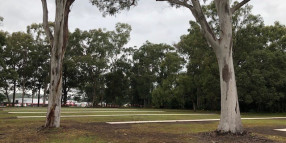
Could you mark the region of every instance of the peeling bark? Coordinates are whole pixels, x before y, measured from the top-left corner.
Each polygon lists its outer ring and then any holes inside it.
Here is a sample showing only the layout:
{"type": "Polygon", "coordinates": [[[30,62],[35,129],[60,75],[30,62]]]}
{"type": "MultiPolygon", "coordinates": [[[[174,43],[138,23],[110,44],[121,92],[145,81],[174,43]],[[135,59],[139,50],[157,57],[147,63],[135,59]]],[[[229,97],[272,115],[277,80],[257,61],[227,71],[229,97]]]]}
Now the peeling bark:
{"type": "Polygon", "coordinates": [[[61,102],[62,90],[62,66],[68,38],[68,16],[70,11],[70,7],[74,1],[75,0],[57,0],[55,1],[56,5],[56,14],[55,21],[54,34],[52,35],[47,25],[48,25],[48,15],[47,4],[46,0],[42,0],[43,10],[43,20],[46,34],[48,35],[50,40],[51,46],[51,68],[50,87],[49,102],[46,121],[45,127],[60,127],[61,102]]]}
{"type": "Polygon", "coordinates": [[[235,77],[235,73],[233,63],[232,48],[233,44],[232,35],[232,13],[230,7],[229,0],[215,0],[215,2],[219,18],[219,23],[221,31],[220,34],[220,43],[216,54],[218,61],[220,73],[221,98],[221,115],[219,125],[217,130],[221,132],[242,133],[243,130],[239,108],[237,90],[235,77]]]}
{"type": "Polygon", "coordinates": [[[243,132],[243,128],[242,126],[239,108],[237,92],[236,83],[234,72],[233,59],[232,54],[228,55],[230,48],[229,48],[224,51],[222,55],[224,55],[226,60],[223,60],[219,61],[220,75],[221,96],[221,115],[219,124],[218,129],[218,131],[222,132],[241,133],[243,132]]]}

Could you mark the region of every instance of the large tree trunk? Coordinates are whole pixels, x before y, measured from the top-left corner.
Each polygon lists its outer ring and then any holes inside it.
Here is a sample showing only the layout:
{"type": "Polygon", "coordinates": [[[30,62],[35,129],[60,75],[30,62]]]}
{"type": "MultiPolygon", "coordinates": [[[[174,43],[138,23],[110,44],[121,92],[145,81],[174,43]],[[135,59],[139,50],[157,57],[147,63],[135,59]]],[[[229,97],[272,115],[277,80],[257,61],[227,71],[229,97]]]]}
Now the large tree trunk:
{"type": "Polygon", "coordinates": [[[231,48],[226,48],[228,49],[222,49],[222,54],[221,52],[220,58],[218,58],[220,77],[221,95],[221,115],[219,124],[218,129],[218,131],[222,132],[241,133],[243,132],[243,129],[241,121],[239,105],[238,100],[237,91],[233,61],[232,53],[231,48]]]}
{"type": "Polygon", "coordinates": [[[54,35],[52,35],[50,30],[48,26],[48,13],[46,0],[42,0],[43,8],[43,18],[45,30],[50,40],[51,46],[51,56],[50,89],[48,109],[47,114],[45,127],[60,127],[61,102],[62,88],[62,67],[64,55],[66,48],[68,37],[68,16],[70,11],[70,7],[74,0],[56,0],[56,15],[55,20],[54,35]]]}
{"type": "Polygon", "coordinates": [[[244,131],[242,126],[239,105],[237,91],[233,61],[232,51],[233,47],[232,18],[232,14],[231,10],[229,6],[229,0],[216,0],[216,6],[219,18],[220,29],[220,33],[219,46],[215,48],[216,56],[218,61],[219,67],[220,76],[221,98],[221,115],[219,124],[218,131],[222,132],[241,133],[244,131]]]}

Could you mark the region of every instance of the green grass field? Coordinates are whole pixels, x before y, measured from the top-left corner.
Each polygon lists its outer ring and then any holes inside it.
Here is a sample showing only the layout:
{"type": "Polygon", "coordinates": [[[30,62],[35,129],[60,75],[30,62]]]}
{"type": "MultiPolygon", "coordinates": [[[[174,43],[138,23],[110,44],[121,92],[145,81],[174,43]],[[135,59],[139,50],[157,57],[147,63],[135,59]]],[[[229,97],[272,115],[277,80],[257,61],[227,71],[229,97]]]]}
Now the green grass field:
{"type": "MultiPolygon", "coordinates": [[[[106,122],[138,121],[169,120],[183,120],[206,119],[219,119],[219,114],[205,111],[195,112],[188,110],[172,110],[150,109],[135,109],[129,108],[125,109],[105,108],[62,108],[62,116],[67,116],[74,115],[78,116],[83,115],[109,115],[102,117],[61,117],[61,128],[55,129],[41,130],[41,126],[45,124],[45,117],[27,117],[30,116],[45,116],[46,108],[0,108],[0,142],[68,142],[98,142],[102,143],[117,142],[200,142],[203,138],[200,138],[200,133],[205,132],[215,131],[219,121],[203,122],[190,122],[168,123],[155,123],[133,124],[110,125],[105,123],[106,122]],[[27,118],[17,118],[25,116],[27,118]],[[125,116],[117,116],[123,114],[125,116]],[[153,114],[160,114],[154,116],[153,114]]],[[[279,142],[286,142],[286,132],[275,131],[272,129],[281,128],[286,128],[286,119],[271,119],[269,120],[243,120],[243,124],[246,130],[251,132],[251,135],[273,140],[279,142]]],[[[276,114],[252,114],[242,114],[242,118],[275,117],[286,117],[286,113],[276,114]]]]}

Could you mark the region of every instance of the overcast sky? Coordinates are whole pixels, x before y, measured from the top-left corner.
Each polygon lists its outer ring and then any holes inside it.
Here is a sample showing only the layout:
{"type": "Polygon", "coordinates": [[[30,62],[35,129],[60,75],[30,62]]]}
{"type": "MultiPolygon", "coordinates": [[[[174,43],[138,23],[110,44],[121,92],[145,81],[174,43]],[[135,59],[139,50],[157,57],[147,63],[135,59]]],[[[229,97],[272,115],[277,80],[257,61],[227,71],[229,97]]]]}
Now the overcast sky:
{"type": "MultiPolygon", "coordinates": [[[[105,28],[109,30],[113,30],[116,23],[121,22],[130,24],[132,26],[131,39],[128,46],[136,46],[140,47],[147,40],[154,43],[163,43],[172,44],[179,41],[180,35],[187,34],[187,30],[189,27],[189,21],[194,19],[190,11],[185,8],[180,8],[178,9],[170,7],[166,2],[157,2],[154,0],[140,0],[137,6],[132,8],[130,11],[125,11],[115,16],[108,16],[103,18],[101,14],[96,7],[91,5],[88,0],[76,0],[72,7],[70,15],[70,24],[69,22],[70,31],[72,31],[76,28],[80,28],[82,30],[86,30],[100,28],[105,28]]],[[[27,25],[34,23],[42,23],[42,9],[41,0],[0,0],[0,16],[4,17],[4,23],[0,28],[2,30],[11,32],[20,31],[25,31],[27,25]]],[[[285,12],[286,8],[286,0],[251,0],[249,4],[253,5],[253,13],[261,15],[267,25],[273,24],[276,20],[286,25],[286,16],[285,12]]],[[[54,22],[54,0],[47,0],[49,9],[49,20],[54,22]]]]}

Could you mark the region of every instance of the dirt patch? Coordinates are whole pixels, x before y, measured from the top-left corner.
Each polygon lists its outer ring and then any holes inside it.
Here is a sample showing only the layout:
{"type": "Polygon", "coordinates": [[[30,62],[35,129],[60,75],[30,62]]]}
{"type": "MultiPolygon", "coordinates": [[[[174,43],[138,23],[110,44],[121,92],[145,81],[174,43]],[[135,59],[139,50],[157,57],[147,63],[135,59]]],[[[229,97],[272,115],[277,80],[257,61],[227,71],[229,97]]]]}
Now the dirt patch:
{"type": "Polygon", "coordinates": [[[155,134],[151,132],[141,132],[133,129],[131,124],[127,124],[113,125],[105,123],[97,122],[93,122],[95,123],[73,123],[74,126],[65,126],[65,128],[76,129],[87,130],[92,131],[102,138],[111,142],[133,142],[140,143],[150,142],[178,143],[182,141],[178,140],[179,137],[180,139],[180,135],[163,133],[155,133],[155,134]]]}
{"type": "Polygon", "coordinates": [[[2,120],[7,119],[17,119],[17,117],[3,117],[5,118],[0,118],[0,119],[4,119],[2,120]]]}
{"type": "Polygon", "coordinates": [[[286,132],[279,131],[273,130],[275,129],[279,129],[286,128],[286,126],[265,126],[261,127],[262,126],[258,127],[248,128],[249,131],[261,134],[268,135],[277,136],[286,137],[286,132]]]}
{"type": "MultiPolygon", "coordinates": [[[[187,142],[185,143],[194,142],[207,143],[211,142],[216,143],[272,143],[276,142],[262,137],[256,136],[250,132],[248,132],[242,135],[223,134],[218,134],[215,132],[208,132],[196,134],[185,133],[185,134],[164,133],[160,132],[150,132],[150,130],[142,131],[137,130],[130,124],[125,124],[113,125],[105,123],[100,123],[96,122],[92,123],[72,123],[73,126],[70,126],[70,122],[62,127],[66,129],[86,130],[93,131],[97,135],[110,142],[125,142],[148,143],[154,142],[163,143],[182,143],[187,142]]],[[[159,123],[166,127],[169,124],[183,124],[181,123],[159,123]]],[[[197,122],[191,124],[205,124],[205,122],[197,122]]],[[[268,130],[268,128],[261,128],[261,132],[264,130],[268,130]]],[[[275,135],[281,134],[274,131],[275,135]]],[[[252,131],[256,131],[256,129],[250,129],[252,131]]]]}
{"type": "Polygon", "coordinates": [[[204,142],[221,143],[274,143],[274,141],[261,137],[256,136],[249,132],[247,132],[241,135],[225,134],[220,134],[216,132],[204,132],[206,133],[201,133],[199,134],[200,138],[201,141],[204,142]]]}
{"type": "Polygon", "coordinates": [[[0,139],[1,139],[5,138],[5,134],[4,133],[0,133],[0,139]]]}
{"type": "MultiPolygon", "coordinates": [[[[180,130],[186,128],[179,128],[182,126],[174,126],[168,129],[176,132],[170,132],[166,131],[164,127],[169,125],[180,124],[184,124],[182,123],[166,123],[148,124],[148,126],[142,125],[127,124],[113,125],[102,122],[95,122],[85,123],[73,121],[63,121],[61,124],[61,128],[55,129],[57,128],[45,129],[41,130],[40,126],[44,124],[44,122],[39,122],[31,124],[21,127],[8,127],[5,132],[0,132],[0,142],[53,142],[52,138],[58,138],[58,140],[66,142],[72,141],[73,139],[81,137],[93,137],[102,139],[104,142],[119,143],[155,143],[198,143],[211,143],[209,142],[218,143],[273,143],[274,141],[252,134],[256,133],[268,135],[274,135],[285,136],[285,132],[280,132],[272,130],[278,128],[284,128],[286,127],[262,127],[248,128],[245,130],[253,132],[253,133],[248,133],[242,136],[240,135],[233,135],[227,134],[223,135],[219,135],[214,132],[196,133],[189,132],[188,130],[179,132],[180,130]]],[[[205,122],[194,122],[192,123],[185,123],[186,124],[205,124],[205,122]]]]}

